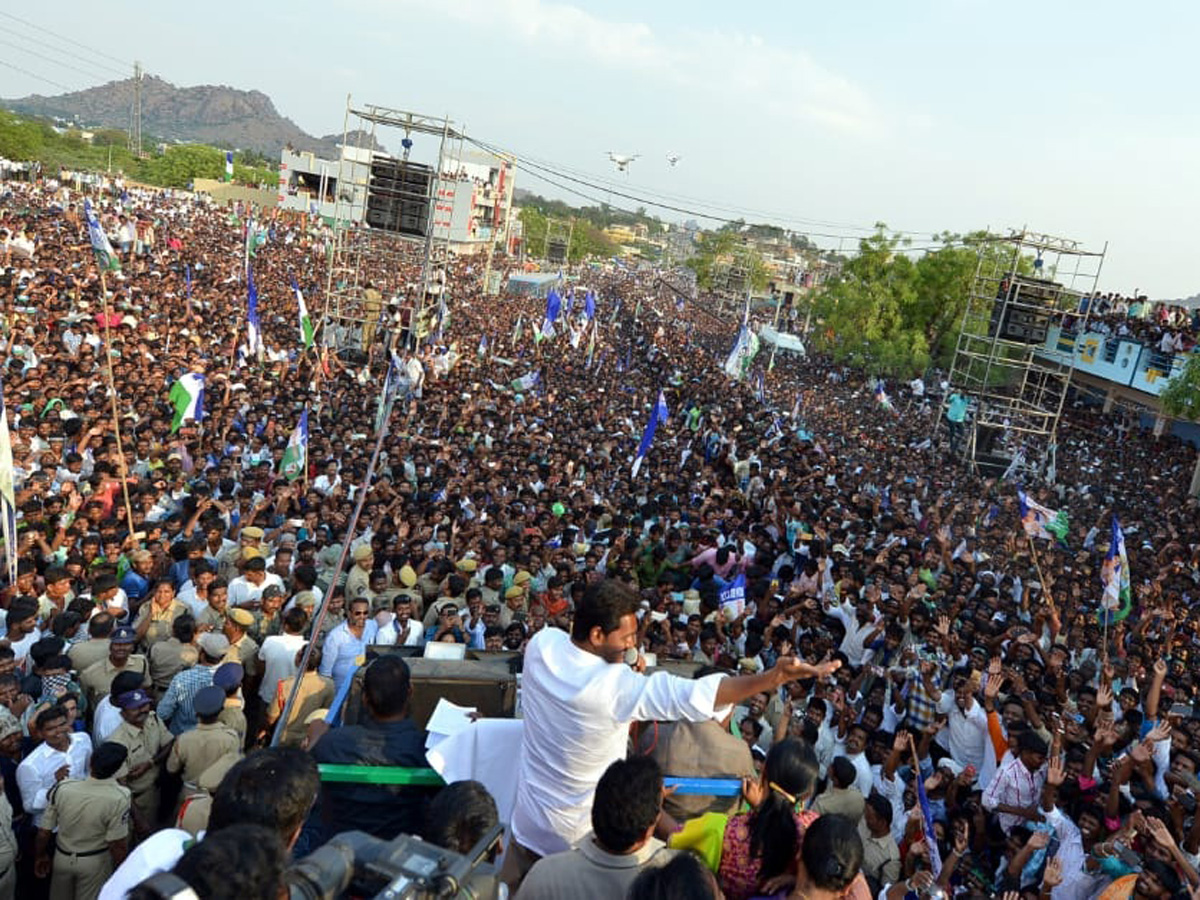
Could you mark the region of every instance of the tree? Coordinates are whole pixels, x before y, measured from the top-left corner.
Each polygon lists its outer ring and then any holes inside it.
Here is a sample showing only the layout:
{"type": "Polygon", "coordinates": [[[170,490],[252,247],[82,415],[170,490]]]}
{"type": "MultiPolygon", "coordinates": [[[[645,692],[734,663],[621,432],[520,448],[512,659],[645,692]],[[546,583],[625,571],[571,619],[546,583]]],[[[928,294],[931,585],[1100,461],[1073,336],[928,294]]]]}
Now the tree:
{"type": "Polygon", "coordinates": [[[747,269],[751,289],[762,291],[769,281],[770,273],[763,257],[753,246],[743,243],[736,230],[724,226],[719,230],[700,233],[696,240],[694,256],[685,261],[685,265],[696,273],[698,286],[711,291],[718,285],[719,277],[730,266],[739,265],[747,269]]]}
{"type": "MultiPolygon", "coordinates": [[[[612,257],[620,252],[619,247],[590,222],[580,219],[574,219],[569,252],[569,262],[574,263],[590,257],[612,257]]],[[[538,257],[542,254],[546,238],[548,223],[547,215],[533,206],[526,206],[521,209],[519,216],[522,226],[526,252],[528,256],[538,257]]]]}
{"type": "MultiPolygon", "coordinates": [[[[1159,397],[1163,413],[1174,418],[1196,421],[1200,418],[1200,353],[1193,352],[1188,355],[1182,369],[1170,379],[1159,397]]],[[[1192,495],[1200,494],[1200,454],[1198,454],[1189,491],[1192,495]]]]}
{"type": "Polygon", "coordinates": [[[0,156],[16,161],[25,161],[38,159],[44,144],[44,127],[36,122],[21,120],[9,112],[0,110],[0,156]]]}

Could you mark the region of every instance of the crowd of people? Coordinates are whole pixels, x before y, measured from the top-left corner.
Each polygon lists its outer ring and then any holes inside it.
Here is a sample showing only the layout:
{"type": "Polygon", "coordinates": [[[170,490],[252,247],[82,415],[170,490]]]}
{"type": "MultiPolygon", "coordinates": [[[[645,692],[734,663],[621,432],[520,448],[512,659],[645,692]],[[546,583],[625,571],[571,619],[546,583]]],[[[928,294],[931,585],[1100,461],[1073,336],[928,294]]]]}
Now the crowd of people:
{"type": "Polygon", "coordinates": [[[149,896],[143,880],[168,871],[204,897],[276,897],[287,864],[351,828],[386,839],[407,833],[464,853],[497,821],[496,802],[474,781],[433,788],[319,781],[317,763],[425,767],[425,736],[409,715],[409,668],[385,645],[465,644],[471,651],[523,653],[524,742],[502,876],[516,897],[908,897],[1200,897],[1200,714],[1195,710],[1200,543],[1191,446],[1115,425],[1116,418],[1068,406],[1059,429],[1056,483],[1026,489],[1071,522],[1062,544],[1025,537],[1013,484],[974,471],[950,453],[936,389],[882,403],[864,374],[765,346],[739,381],[723,367],[739,323],[664,287],[654,269],[609,264],[570,271],[577,286],[552,337],[539,338],[546,300],[483,294],[481,258],[447,259],[424,322],[411,307],[422,274],[416,254],[363,256],[365,352],[343,354],[301,341],[295,287],[320,321],[329,230],[305,218],[218,208],[185,195],[130,188],[89,194],[122,265],[102,275],[89,242],[81,192],[68,181],[0,182],[3,397],[13,450],[16,568],[0,595],[0,898],[149,896]],[[1100,576],[1116,512],[1127,535],[1132,594],[1128,614],[1104,620],[1100,576]],[[328,727],[336,695],[378,651],[362,677],[362,721],[328,727]],[[663,777],[741,779],[739,796],[663,792],[663,777]],[[180,419],[171,388],[188,375],[203,378],[202,416],[180,419]],[[262,351],[246,336],[246,247],[257,290],[262,351]],[[287,470],[289,439],[303,414],[309,426],[305,466],[287,470]],[[661,393],[667,407],[637,473],[631,462],[661,393]],[[642,669],[668,659],[694,665],[695,680],[642,669]]]}

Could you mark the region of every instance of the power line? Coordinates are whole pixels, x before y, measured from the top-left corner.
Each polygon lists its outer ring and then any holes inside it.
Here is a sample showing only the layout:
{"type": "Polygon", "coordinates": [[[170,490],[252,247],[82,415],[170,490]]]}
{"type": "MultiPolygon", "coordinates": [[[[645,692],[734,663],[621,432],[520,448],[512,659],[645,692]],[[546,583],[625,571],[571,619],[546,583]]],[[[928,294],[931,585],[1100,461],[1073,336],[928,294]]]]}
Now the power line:
{"type": "MultiPolygon", "coordinates": [[[[509,151],[494,147],[476,139],[466,137],[467,141],[495,155],[506,154],[514,159],[521,169],[563,189],[567,188],[540,173],[549,172],[558,177],[593,189],[607,192],[635,202],[679,213],[729,224],[744,223],[744,218],[737,219],[662,202],[657,200],[608,189],[579,178],[536,164],[509,151]]],[[[810,237],[820,237],[839,240],[860,240],[864,235],[815,231],[806,229],[793,229],[810,237]]],[[[605,205],[630,215],[638,215],[635,211],[617,206],[608,201],[588,195],[576,190],[570,190],[575,194],[598,204],[605,205]]]]}
{"type": "Polygon", "coordinates": [[[56,38],[59,40],[124,66],[128,64],[126,60],[123,60],[112,55],[45,28],[41,26],[7,12],[0,11],[1,15],[56,38]]]}
{"type": "MultiPolygon", "coordinates": [[[[597,175],[564,164],[551,162],[530,154],[522,154],[515,151],[505,151],[532,163],[536,163],[564,175],[571,174],[593,182],[596,189],[611,190],[620,189],[635,190],[649,198],[659,198],[696,205],[706,208],[753,218],[798,224],[808,227],[841,228],[859,231],[869,234],[875,232],[875,226],[858,225],[850,223],[788,215],[769,211],[720,203],[690,196],[641,186],[631,186],[628,182],[597,175]]],[[[931,232],[926,231],[891,229],[894,233],[925,236],[931,232]]]]}
{"type": "Polygon", "coordinates": [[[91,73],[70,64],[57,60],[33,50],[29,49],[8,41],[0,40],[0,43],[22,52],[26,53],[48,63],[70,70],[83,75],[91,80],[96,77],[95,73],[91,73]]]}
{"type": "MultiPolygon", "coordinates": [[[[123,78],[128,76],[127,70],[120,69],[107,63],[95,61],[78,59],[75,61],[83,63],[94,68],[98,71],[106,71],[121,75],[123,78]]],[[[39,40],[27,35],[23,35],[21,40],[30,42],[61,54],[67,54],[73,52],[55,46],[48,42],[39,40]]]]}
{"type": "Polygon", "coordinates": [[[73,90],[66,85],[52,79],[47,78],[25,69],[0,60],[0,65],[18,72],[25,75],[39,80],[63,89],[67,91],[73,90]]]}

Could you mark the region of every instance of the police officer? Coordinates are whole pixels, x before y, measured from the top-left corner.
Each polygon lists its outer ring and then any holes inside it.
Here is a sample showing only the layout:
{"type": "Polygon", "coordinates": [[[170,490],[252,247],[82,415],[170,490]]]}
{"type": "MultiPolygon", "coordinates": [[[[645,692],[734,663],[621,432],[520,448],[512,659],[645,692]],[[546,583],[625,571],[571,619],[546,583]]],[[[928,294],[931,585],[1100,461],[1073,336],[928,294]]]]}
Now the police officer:
{"type": "Polygon", "coordinates": [[[120,711],[121,721],[108,739],[125,747],[128,751],[126,783],[132,794],[134,827],[140,832],[148,832],[156,828],[159,802],[159,765],[167,756],[173,736],[151,708],[151,698],[144,690],[138,689],[123,693],[113,699],[114,704],[120,711]]]}
{"type": "Polygon", "coordinates": [[[81,780],[64,780],[52,789],[48,805],[37,834],[35,874],[42,878],[51,873],[50,900],[95,900],[105,882],[127,853],[131,800],[129,789],[117,783],[116,778],[124,768],[127,757],[126,747],[106,741],[92,755],[89,778],[81,780]],[[52,859],[49,851],[52,839],[55,851],[52,859]]]}
{"type": "Polygon", "coordinates": [[[101,699],[108,694],[113,678],[119,673],[125,671],[141,672],[143,676],[143,688],[148,688],[152,685],[148,661],[144,656],[132,653],[136,640],[136,633],[131,626],[119,626],[113,630],[109,642],[108,655],[103,659],[91,665],[81,673],[80,684],[85,693],[89,710],[94,710],[101,699]]]}
{"type": "Polygon", "coordinates": [[[227,754],[240,756],[241,744],[237,732],[217,720],[224,706],[226,695],[222,688],[210,685],[197,692],[193,701],[193,707],[199,721],[197,727],[178,736],[173,745],[167,759],[167,770],[173,774],[180,774],[188,792],[194,792],[199,781],[199,777],[208,767],[227,754]]]}

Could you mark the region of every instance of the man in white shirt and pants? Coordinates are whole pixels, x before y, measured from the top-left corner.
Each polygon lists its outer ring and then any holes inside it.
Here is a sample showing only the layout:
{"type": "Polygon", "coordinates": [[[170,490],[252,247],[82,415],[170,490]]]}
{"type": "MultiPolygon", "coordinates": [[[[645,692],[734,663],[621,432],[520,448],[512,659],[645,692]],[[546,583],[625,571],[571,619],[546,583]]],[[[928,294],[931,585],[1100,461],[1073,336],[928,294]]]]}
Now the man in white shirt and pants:
{"type": "Polygon", "coordinates": [[[625,756],[631,721],[678,720],[701,722],[727,715],[730,707],[760,692],[770,692],[795,679],[829,676],[840,664],[836,661],[814,666],[783,656],[771,670],[759,674],[736,677],[714,675],[698,680],[684,679],[662,672],[644,676],[645,661],[636,651],[640,597],[634,588],[609,578],[591,584],[577,608],[571,634],[550,627],[537,633],[526,648],[522,685],[524,728],[510,843],[500,877],[514,890],[538,858],[570,848],[589,832],[593,797],[599,778],[612,762],[625,756]]]}

